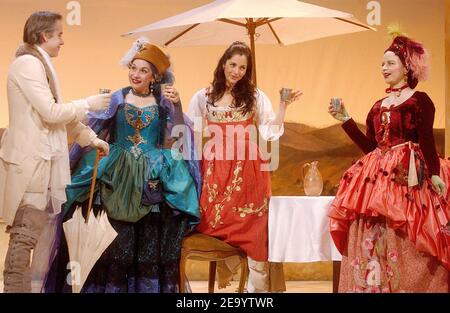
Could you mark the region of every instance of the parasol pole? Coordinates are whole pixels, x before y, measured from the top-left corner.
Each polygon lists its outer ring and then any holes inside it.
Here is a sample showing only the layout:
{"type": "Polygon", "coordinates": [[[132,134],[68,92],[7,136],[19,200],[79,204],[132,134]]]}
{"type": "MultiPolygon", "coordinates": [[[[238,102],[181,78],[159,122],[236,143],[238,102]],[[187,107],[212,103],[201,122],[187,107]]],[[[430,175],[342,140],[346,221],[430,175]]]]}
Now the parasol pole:
{"type": "Polygon", "coordinates": [[[255,45],[255,34],[256,24],[253,20],[253,18],[250,18],[246,21],[248,21],[247,26],[248,34],[250,38],[251,54],[253,66],[252,71],[252,80],[256,88],[257,85],[256,68],[255,45]]]}
{"type": "Polygon", "coordinates": [[[93,199],[95,187],[96,180],[97,174],[98,166],[100,155],[99,151],[100,150],[96,149],[96,156],[93,171],[93,175],[91,185],[89,200],[88,205],[86,220],[86,224],[88,223],[90,215],[93,199]]]}

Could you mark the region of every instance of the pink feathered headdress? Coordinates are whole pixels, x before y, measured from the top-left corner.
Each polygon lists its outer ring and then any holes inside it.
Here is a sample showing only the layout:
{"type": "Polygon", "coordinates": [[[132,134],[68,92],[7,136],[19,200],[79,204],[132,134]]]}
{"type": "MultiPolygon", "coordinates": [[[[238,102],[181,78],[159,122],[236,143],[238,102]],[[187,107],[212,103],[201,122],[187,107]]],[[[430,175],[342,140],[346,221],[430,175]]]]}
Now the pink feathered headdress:
{"type": "Polygon", "coordinates": [[[397,55],[407,70],[408,84],[411,88],[415,88],[419,82],[428,79],[430,70],[428,59],[428,53],[421,43],[415,41],[402,34],[397,31],[392,31],[391,29],[390,34],[395,36],[391,45],[386,51],[391,51],[397,55]]]}

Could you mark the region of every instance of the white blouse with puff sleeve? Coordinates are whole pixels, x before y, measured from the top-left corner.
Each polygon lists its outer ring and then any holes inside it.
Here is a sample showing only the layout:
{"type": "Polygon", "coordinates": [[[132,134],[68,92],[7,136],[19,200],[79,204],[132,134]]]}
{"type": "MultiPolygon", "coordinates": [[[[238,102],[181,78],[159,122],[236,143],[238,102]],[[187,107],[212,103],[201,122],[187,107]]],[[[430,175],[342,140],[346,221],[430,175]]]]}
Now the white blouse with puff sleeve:
{"type": "MultiPolygon", "coordinates": [[[[256,89],[256,109],[255,116],[258,129],[262,138],[267,141],[274,141],[279,139],[284,132],[284,124],[278,125],[274,125],[275,116],[270,99],[267,96],[263,91],[256,89]]],[[[207,108],[207,103],[206,88],[203,88],[194,94],[190,102],[188,111],[188,115],[195,124],[194,128],[196,132],[201,132],[206,118],[207,108]]],[[[209,110],[234,110],[234,108],[228,107],[224,108],[211,106],[209,110]]]]}

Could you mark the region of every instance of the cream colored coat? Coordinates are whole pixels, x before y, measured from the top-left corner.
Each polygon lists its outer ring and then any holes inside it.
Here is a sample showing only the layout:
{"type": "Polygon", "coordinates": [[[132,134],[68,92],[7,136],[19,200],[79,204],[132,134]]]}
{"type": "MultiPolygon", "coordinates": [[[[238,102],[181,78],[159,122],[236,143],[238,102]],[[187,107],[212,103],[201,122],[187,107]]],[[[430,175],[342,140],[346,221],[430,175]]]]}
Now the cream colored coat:
{"type": "MultiPolygon", "coordinates": [[[[41,177],[34,175],[38,163],[42,160],[49,134],[54,126],[65,129],[74,140],[82,146],[87,146],[96,135],[92,130],[79,122],[85,118],[88,106],[86,100],[79,100],[64,104],[56,102],[49,83],[53,80],[48,78],[44,65],[37,57],[30,55],[23,55],[16,58],[11,65],[7,81],[7,89],[9,109],[9,126],[1,138],[0,155],[0,218],[10,226],[13,222],[16,212],[26,190],[43,191],[50,186],[43,186],[43,181],[48,181],[48,177],[41,177]]],[[[65,148],[65,157],[68,158],[67,146],[65,148]]]]}

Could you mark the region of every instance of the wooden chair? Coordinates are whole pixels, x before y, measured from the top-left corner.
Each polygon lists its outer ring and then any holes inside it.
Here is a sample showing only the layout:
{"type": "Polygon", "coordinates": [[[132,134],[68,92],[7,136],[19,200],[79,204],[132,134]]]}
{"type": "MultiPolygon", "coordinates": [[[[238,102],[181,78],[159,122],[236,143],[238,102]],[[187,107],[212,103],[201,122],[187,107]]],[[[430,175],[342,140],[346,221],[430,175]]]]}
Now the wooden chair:
{"type": "Polygon", "coordinates": [[[182,245],[180,261],[179,265],[180,285],[180,292],[185,293],[185,268],[187,259],[202,261],[209,261],[209,269],[208,292],[213,294],[215,281],[217,261],[221,261],[233,256],[237,256],[240,258],[241,272],[238,290],[240,293],[244,292],[245,284],[248,274],[248,266],[246,254],[240,249],[232,246],[216,238],[199,233],[194,233],[184,238],[182,245]]]}

